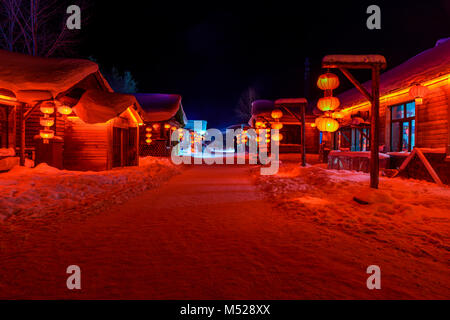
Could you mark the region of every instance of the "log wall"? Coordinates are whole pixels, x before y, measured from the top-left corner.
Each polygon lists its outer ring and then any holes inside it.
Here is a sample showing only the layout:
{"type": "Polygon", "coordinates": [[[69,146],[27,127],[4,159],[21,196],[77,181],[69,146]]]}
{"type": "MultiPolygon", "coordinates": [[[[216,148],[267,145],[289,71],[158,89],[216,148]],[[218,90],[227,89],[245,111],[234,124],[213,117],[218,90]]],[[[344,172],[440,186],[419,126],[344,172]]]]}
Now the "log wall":
{"type": "Polygon", "coordinates": [[[72,170],[91,170],[98,171],[111,169],[111,162],[108,156],[110,146],[109,137],[110,125],[106,123],[102,124],[89,124],[85,123],[80,119],[76,117],[71,117],[66,121],[65,130],[65,139],[63,155],[63,164],[65,169],[72,170]]]}

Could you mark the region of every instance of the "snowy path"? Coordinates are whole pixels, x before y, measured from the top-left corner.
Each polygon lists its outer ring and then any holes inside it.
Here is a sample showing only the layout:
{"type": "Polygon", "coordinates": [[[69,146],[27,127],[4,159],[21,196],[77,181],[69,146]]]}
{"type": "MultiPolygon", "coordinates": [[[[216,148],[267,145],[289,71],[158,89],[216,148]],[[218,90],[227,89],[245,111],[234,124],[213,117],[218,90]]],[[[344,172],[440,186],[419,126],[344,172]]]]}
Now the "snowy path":
{"type": "Polygon", "coordinates": [[[255,185],[248,167],[231,166],[192,166],[158,189],[146,191],[134,199],[103,213],[89,216],[51,217],[5,225],[0,237],[0,298],[67,298],[184,299],[236,299],[393,298],[449,298],[448,266],[425,258],[405,258],[401,266],[397,266],[398,252],[394,250],[376,250],[380,243],[369,240],[364,241],[344,233],[330,232],[323,226],[306,221],[295,220],[278,212],[255,185]],[[382,290],[376,291],[366,289],[366,267],[372,264],[380,264],[382,269],[382,290]],[[72,264],[80,265],[82,272],[82,291],[69,291],[66,287],[66,267],[72,264]]]}

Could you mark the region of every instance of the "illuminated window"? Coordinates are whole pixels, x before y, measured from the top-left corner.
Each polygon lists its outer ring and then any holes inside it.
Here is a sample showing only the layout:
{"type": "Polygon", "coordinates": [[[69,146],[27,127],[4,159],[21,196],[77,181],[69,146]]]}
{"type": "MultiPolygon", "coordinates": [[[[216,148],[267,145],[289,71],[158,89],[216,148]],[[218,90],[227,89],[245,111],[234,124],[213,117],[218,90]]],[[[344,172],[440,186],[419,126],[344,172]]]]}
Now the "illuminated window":
{"type": "Polygon", "coordinates": [[[391,108],[391,151],[397,152],[402,151],[409,152],[414,148],[415,142],[415,102],[409,102],[404,104],[393,106],[391,108]]]}
{"type": "Polygon", "coordinates": [[[365,125],[364,126],[352,127],[343,128],[339,130],[336,136],[337,138],[336,144],[339,149],[347,149],[350,151],[370,151],[370,140],[369,138],[370,130],[369,126],[365,125]]]}

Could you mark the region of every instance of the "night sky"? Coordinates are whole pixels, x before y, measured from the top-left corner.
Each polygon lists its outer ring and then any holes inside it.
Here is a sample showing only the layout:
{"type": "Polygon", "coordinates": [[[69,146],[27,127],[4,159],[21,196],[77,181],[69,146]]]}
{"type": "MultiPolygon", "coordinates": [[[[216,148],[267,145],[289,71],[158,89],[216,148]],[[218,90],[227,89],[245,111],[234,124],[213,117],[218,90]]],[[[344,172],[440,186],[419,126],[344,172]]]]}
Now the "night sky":
{"type": "MultiPolygon", "coordinates": [[[[304,95],[304,57],[309,57],[311,64],[310,90],[306,98],[313,100],[322,94],[314,83],[321,72],[320,61],[324,55],[336,53],[347,54],[383,54],[387,59],[389,69],[422,51],[433,46],[438,38],[450,37],[450,1],[314,1],[307,3],[300,1],[210,1],[206,2],[190,1],[141,1],[131,0],[123,2],[98,1],[92,6],[88,25],[83,29],[84,35],[81,53],[84,57],[94,56],[103,68],[117,67],[121,70],[129,70],[137,80],[139,92],[160,93],[180,93],[183,97],[183,105],[189,119],[206,119],[209,127],[223,128],[237,122],[234,109],[243,91],[250,86],[256,87],[262,98],[300,97],[304,95]],[[382,30],[368,30],[366,26],[366,7],[374,3],[381,7],[382,30]]],[[[357,78],[362,81],[367,80],[370,74],[360,73],[357,78]]],[[[344,80],[339,90],[350,88],[350,84],[344,80]]]]}

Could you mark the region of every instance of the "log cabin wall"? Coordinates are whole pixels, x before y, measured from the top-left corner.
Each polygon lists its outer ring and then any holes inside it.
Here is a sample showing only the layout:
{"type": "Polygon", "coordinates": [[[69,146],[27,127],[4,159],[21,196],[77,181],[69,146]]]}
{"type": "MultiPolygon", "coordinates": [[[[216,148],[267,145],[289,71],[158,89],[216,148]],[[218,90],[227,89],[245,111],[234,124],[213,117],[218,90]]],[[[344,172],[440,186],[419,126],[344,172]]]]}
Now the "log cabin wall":
{"type": "Polygon", "coordinates": [[[315,122],[315,116],[309,115],[307,115],[305,121],[306,119],[305,131],[305,135],[306,153],[309,154],[318,154],[319,152],[319,139],[320,134],[319,130],[315,127],[312,127],[311,124],[315,122]]]}
{"type": "Polygon", "coordinates": [[[15,148],[16,144],[16,106],[13,106],[0,104],[0,148],[15,148]]]}
{"type": "Polygon", "coordinates": [[[69,117],[66,122],[65,127],[65,136],[63,156],[63,164],[65,169],[72,170],[79,170],[83,171],[88,170],[99,171],[111,169],[111,161],[109,157],[109,152],[110,142],[109,135],[111,123],[93,124],[87,124],[77,117],[69,117]]]}
{"type": "MultiPolygon", "coordinates": [[[[450,93],[450,87],[447,81],[440,82],[428,87],[429,91],[428,95],[423,99],[423,104],[416,106],[416,122],[415,135],[416,137],[415,146],[421,148],[443,148],[450,145],[449,119],[450,93]]],[[[380,121],[379,125],[380,145],[383,145],[382,152],[391,152],[391,107],[408,102],[414,101],[407,91],[401,94],[386,98],[380,97],[380,121]]],[[[370,111],[370,106],[364,106],[352,112],[361,112],[370,111]]]]}
{"type": "MultiPolygon", "coordinates": [[[[44,116],[44,114],[38,108],[32,112],[29,117],[25,122],[25,143],[26,153],[31,159],[36,147],[37,140],[33,138],[38,135],[43,128],[40,124],[40,118],[44,116]]],[[[51,130],[54,130],[56,136],[64,138],[64,118],[59,113],[58,115],[55,109],[55,113],[54,113],[49,116],[55,120],[55,124],[51,128],[51,130]]],[[[19,112],[15,112],[16,124],[16,133],[15,137],[16,141],[16,146],[20,146],[21,132],[22,122],[21,124],[19,112]]],[[[30,110],[31,106],[27,105],[24,111],[26,112],[30,110]]]]}
{"type": "MultiPolygon", "coordinates": [[[[442,148],[447,146],[449,133],[448,124],[448,109],[450,104],[449,97],[449,87],[446,81],[430,87],[428,95],[423,100],[423,104],[416,106],[416,126],[415,131],[416,137],[416,141],[415,145],[420,148],[442,148]]],[[[381,99],[380,104],[380,143],[385,143],[386,151],[390,151],[390,140],[391,129],[390,122],[391,114],[390,107],[396,105],[408,102],[413,101],[408,92],[397,96],[385,99],[381,99]]]]}

